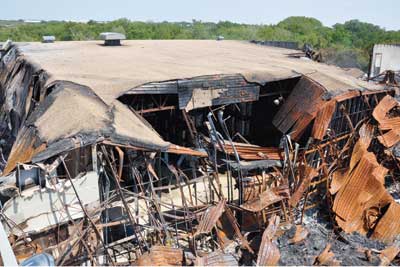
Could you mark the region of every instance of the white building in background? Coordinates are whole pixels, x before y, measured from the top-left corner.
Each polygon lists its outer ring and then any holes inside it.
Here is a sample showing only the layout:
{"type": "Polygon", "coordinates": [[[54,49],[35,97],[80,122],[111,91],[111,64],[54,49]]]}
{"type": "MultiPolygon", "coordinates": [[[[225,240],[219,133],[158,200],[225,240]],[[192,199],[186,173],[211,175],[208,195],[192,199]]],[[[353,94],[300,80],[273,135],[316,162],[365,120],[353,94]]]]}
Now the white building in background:
{"type": "Polygon", "coordinates": [[[373,50],[372,58],[371,62],[370,77],[374,77],[387,70],[400,71],[400,45],[375,44],[373,50]]]}

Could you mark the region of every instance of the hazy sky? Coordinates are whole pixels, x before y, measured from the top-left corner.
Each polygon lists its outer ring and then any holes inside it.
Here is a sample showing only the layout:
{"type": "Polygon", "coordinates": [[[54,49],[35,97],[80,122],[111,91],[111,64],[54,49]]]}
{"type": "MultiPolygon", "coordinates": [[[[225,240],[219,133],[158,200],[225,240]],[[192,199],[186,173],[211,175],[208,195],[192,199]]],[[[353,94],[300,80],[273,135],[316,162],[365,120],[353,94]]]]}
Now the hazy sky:
{"type": "Polygon", "coordinates": [[[400,0],[271,0],[250,0],[244,1],[230,0],[107,0],[0,0],[0,19],[26,19],[49,20],[111,20],[124,17],[132,20],[149,21],[189,21],[193,19],[217,22],[221,20],[227,20],[235,22],[258,24],[274,24],[289,16],[310,16],[318,19],[328,26],[352,19],[357,19],[375,24],[391,30],[400,30],[400,0]]]}

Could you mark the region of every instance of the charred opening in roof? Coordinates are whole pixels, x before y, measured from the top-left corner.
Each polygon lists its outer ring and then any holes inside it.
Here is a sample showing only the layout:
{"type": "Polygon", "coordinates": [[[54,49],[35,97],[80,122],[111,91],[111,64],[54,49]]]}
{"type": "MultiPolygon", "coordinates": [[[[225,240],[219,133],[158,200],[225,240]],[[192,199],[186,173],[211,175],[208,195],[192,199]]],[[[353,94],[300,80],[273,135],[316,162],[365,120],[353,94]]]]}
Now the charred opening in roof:
{"type": "Polygon", "coordinates": [[[217,131],[222,132],[217,117],[218,110],[223,110],[226,120],[227,127],[234,140],[241,142],[247,142],[262,146],[278,146],[281,134],[272,123],[274,117],[300,79],[296,78],[272,82],[262,85],[247,82],[241,75],[213,75],[197,77],[190,79],[146,84],[140,87],[133,89],[119,97],[120,101],[142,115],[164,139],[180,145],[194,145],[188,125],[195,128],[196,132],[205,136],[209,136],[208,120],[207,116],[211,112],[216,123],[217,131]]]}

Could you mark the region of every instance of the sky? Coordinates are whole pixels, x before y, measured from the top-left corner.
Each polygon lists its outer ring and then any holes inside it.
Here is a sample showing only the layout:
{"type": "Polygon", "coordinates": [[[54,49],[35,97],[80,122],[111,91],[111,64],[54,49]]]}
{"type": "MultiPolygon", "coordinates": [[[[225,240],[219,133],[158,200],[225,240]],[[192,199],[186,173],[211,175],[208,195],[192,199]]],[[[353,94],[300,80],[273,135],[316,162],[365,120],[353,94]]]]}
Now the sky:
{"type": "Polygon", "coordinates": [[[400,20],[399,16],[400,0],[274,0],[175,0],[51,0],[1,0],[0,11],[0,19],[55,20],[87,21],[91,19],[101,21],[107,21],[122,18],[140,21],[189,21],[193,19],[214,22],[225,20],[241,23],[258,24],[275,24],[290,16],[305,16],[317,18],[326,26],[331,26],[337,23],[342,23],[351,19],[356,19],[378,25],[389,30],[400,30],[400,20]]]}

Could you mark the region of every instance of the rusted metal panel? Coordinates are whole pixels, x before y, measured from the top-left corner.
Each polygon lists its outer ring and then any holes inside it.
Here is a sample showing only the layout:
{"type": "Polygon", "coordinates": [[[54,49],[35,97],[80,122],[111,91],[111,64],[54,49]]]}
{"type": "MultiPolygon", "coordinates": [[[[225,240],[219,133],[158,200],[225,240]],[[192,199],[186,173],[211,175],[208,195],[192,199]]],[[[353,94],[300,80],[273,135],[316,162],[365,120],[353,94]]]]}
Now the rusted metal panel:
{"type": "Polygon", "coordinates": [[[195,266],[237,266],[238,262],[233,256],[229,254],[225,254],[221,252],[216,251],[214,252],[208,254],[208,255],[200,257],[196,257],[195,266]]]}
{"type": "Polygon", "coordinates": [[[172,144],[168,147],[167,152],[175,154],[181,154],[194,156],[201,157],[206,157],[208,156],[207,152],[203,151],[200,151],[189,148],[172,144]]]}
{"type": "Polygon", "coordinates": [[[360,91],[356,90],[352,90],[347,92],[346,92],[342,94],[335,96],[335,98],[334,98],[337,102],[341,102],[345,100],[353,98],[361,95],[360,91]]]}
{"type": "Polygon", "coordinates": [[[332,117],[335,111],[337,103],[335,100],[331,100],[326,103],[325,104],[319,111],[315,119],[313,128],[311,136],[318,140],[322,140],[325,135],[330,123],[332,117]]]}
{"type": "Polygon", "coordinates": [[[399,105],[398,101],[389,95],[388,95],[383,98],[375,108],[372,115],[377,120],[379,124],[379,128],[382,130],[399,129],[400,125],[400,118],[396,117],[392,118],[388,116],[388,112],[395,107],[399,105]]]}
{"type": "Polygon", "coordinates": [[[375,108],[373,112],[373,117],[379,122],[383,121],[386,117],[387,113],[393,108],[398,105],[398,103],[394,98],[389,95],[388,95],[384,97],[375,108]]]}
{"type": "Polygon", "coordinates": [[[397,130],[400,126],[400,118],[396,117],[397,118],[388,118],[381,121],[379,121],[379,126],[381,130],[389,130],[395,128],[397,128],[397,130]]]}
{"type": "Polygon", "coordinates": [[[299,139],[309,124],[315,117],[322,104],[324,102],[321,97],[326,90],[320,85],[307,77],[302,77],[293,90],[289,97],[273,119],[273,123],[282,133],[294,132],[294,136],[291,137],[296,140],[299,139]]]}
{"type": "MultiPolygon", "coordinates": [[[[234,143],[235,148],[238,153],[240,158],[247,160],[260,160],[265,159],[278,160],[282,160],[283,158],[283,153],[282,149],[275,147],[262,147],[254,145],[243,144],[239,143],[234,143]]],[[[232,145],[228,142],[223,145],[224,146],[223,150],[229,154],[234,155],[234,150],[232,146],[232,145]]]]}
{"type": "Polygon", "coordinates": [[[283,198],[275,193],[274,191],[268,188],[266,190],[254,198],[248,201],[242,205],[240,206],[244,209],[253,212],[259,212],[261,211],[270,205],[278,202],[282,200],[283,198]]]}
{"type": "Polygon", "coordinates": [[[340,169],[333,172],[332,176],[332,180],[330,184],[329,190],[330,194],[334,195],[335,194],[339,191],[346,182],[348,177],[348,170],[346,169],[340,169]]]}
{"type": "Polygon", "coordinates": [[[338,192],[335,198],[333,208],[336,214],[336,220],[341,228],[348,232],[363,230],[363,223],[362,216],[364,209],[363,202],[371,198],[365,190],[367,184],[370,179],[376,179],[370,175],[366,180],[365,173],[372,173],[377,164],[373,154],[365,151],[364,154],[354,169],[349,175],[348,181],[338,192]]]}
{"type": "Polygon", "coordinates": [[[388,148],[392,147],[400,141],[400,116],[392,116],[389,114],[392,109],[399,106],[398,101],[389,95],[388,95],[383,98],[375,108],[373,112],[373,117],[377,120],[379,124],[379,128],[381,131],[381,135],[377,137],[377,138],[381,144],[388,148]],[[386,130],[390,130],[386,132],[386,130]]]}
{"type": "Polygon", "coordinates": [[[389,148],[393,146],[400,141],[400,133],[397,129],[395,130],[391,130],[386,133],[381,135],[377,137],[380,143],[386,147],[389,148]]]}
{"type": "Polygon", "coordinates": [[[221,200],[218,204],[207,209],[201,218],[197,229],[195,235],[204,234],[210,233],[212,229],[216,224],[218,220],[221,216],[223,213],[225,209],[225,200],[221,200]]]}
{"type": "Polygon", "coordinates": [[[380,262],[379,266],[388,266],[395,258],[400,252],[400,247],[398,244],[394,244],[394,245],[388,247],[381,251],[380,256],[379,254],[380,262]]]}
{"type": "Polygon", "coordinates": [[[327,244],[327,245],[320,255],[319,255],[315,258],[314,265],[333,266],[339,266],[340,264],[340,262],[336,260],[335,259],[335,255],[331,250],[331,244],[327,244]]]}
{"type": "Polygon", "coordinates": [[[294,235],[293,238],[290,239],[289,242],[290,243],[292,244],[304,241],[307,237],[309,235],[309,231],[301,225],[296,225],[296,230],[294,235]]]}
{"type": "Polygon", "coordinates": [[[299,140],[307,128],[314,118],[314,116],[313,115],[308,113],[304,113],[296,122],[292,128],[291,129],[291,138],[295,140],[299,140]]]}
{"type": "Polygon", "coordinates": [[[377,239],[382,240],[389,242],[393,241],[400,233],[400,222],[399,218],[400,210],[400,204],[397,203],[393,201],[389,204],[388,210],[385,213],[380,219],[376,226],[372,235],[372,237],[377,239]]]}
{"type": "Polygon", "coordinates": [[[183,250],[179,248],[175,248],[163,246],[154,246],[150,248],[150,252],[142,255],[136,262],[137,266],[181,266],[184,264],[183,257],[183,250]]]}
{"type": "Polygon", "coordinates": [[[280,221],[279,216],[273,215],[269,221],[269,224],[263,234],[257,260],[257,266],[269,266],[276,265],[279,261],[280,257],[280,253],[278,248],[273,242],[274,237],[279,225],[280,221]]]}
{"type": "MultiPolygon", "coordinates": [[[[335,191],[337,191],[333,205],[333,210],[336,214],[336,220],[338,224],[344,231],[349,232],[357,231],[361,233],[366,233],[372,230],[374,236],[380,239],[388,239],[395,233],[399,231],[398,224],[393,224],[381,223],[386,216],[391,220],[395,219],[390,217],[389,209],[382,217],[382,212],[384,207],[393,202],[393,198],[386,190],[384,186],[384,177],[387,172],[387,169],[379,165],[374,154],[367,151],[370,140],[367,133],[356,144],[351,158],[349,171],[345,171],[341,170],[339,175],[332,178],[337,179],[340,177],[341,181],[336,182],[335,191]],[[388,229],[384,228],[387,225],[388,229]],[[381,227],[378,227],[379,223],[381,227]]],[[[395,204],[392,208],[396,208],[395,204]]]]}
{"type": "Polygon", "coordinates": [[[309,186],[311,182],[312,179],[318,175],[318,172],[313,168],[308,166],[304,166],[304,171],[302,172],[303,176],[300,184],[296,191],[294,192],[289,201],[289,204],[293,207],[297,206],[298,203],[309,186]]]}

